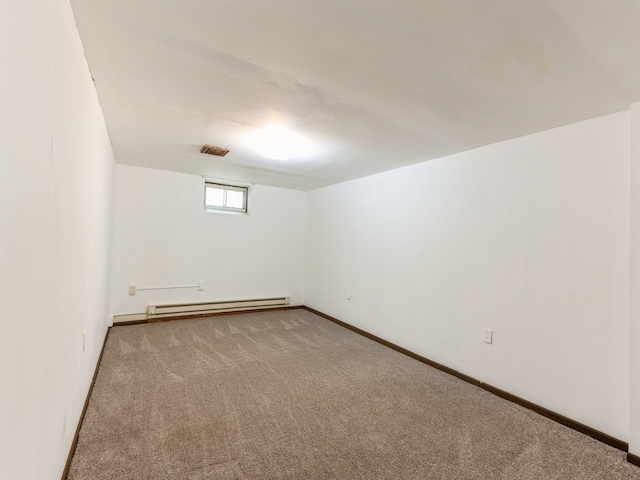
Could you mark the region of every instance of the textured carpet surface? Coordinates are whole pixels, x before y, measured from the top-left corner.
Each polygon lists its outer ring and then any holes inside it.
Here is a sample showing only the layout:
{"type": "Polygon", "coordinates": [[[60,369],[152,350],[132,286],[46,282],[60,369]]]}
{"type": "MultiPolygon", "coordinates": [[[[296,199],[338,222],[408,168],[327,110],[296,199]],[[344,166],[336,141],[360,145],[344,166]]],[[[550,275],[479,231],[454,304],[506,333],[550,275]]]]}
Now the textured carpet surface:
{"type": "Polygon", "coordinates": [[[70,469],[69,479],[383,479],[387,480],[430,479],[640,479],[640,468],[626,463],[623,453],[464,382],[382,346],[304,310],[286,310],[112,328],[70,469]]]}

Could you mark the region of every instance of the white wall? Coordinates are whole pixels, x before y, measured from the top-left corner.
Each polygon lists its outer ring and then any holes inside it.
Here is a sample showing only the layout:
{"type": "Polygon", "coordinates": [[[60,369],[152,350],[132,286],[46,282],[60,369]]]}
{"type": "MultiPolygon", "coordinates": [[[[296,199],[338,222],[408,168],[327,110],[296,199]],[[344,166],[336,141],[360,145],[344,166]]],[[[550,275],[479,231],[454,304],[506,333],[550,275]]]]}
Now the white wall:
{"type": "Polygon", "coordinates": [[[198,302],[286,295],[291,297],[291,305],[303,304],[303,259],[306,199],[306,192],[255,185],[250,190],[250,215],[208,213],[203,210],[204,180],[199,176],[121,165],[116,166],[116,180],[112,280],[112,314],[145,313],[147,305],[181,302],[198,302]],[[128,294],[128,285],[134,283],[139,287],[147,287],[197,284],[201,280],[205,281],[205,290],[187,289],[140,291],[133,297],[128,294]]]}
{"type": "Polygon", "coordinates": [[[108,314],[108,278],[113,156],[101,111],[67,0],[8,0],[0,3],[0,17],[4,26],[0,31],[0,105],[0,290],[2,297],[0,348],[0,377],[2,381],[0,407],[0,479],[60,479],[107,328],[108,314]],[[83,333],[87,330],[86,348],[83,352],[83,333]]]}
{"type": "Polygon", "coordinates": [[[314,191],[309,193],[305,304],[336,317],[415,352],[623,440],[628,440],[629,172],[629,112],[623,112],[314,191]],[[483,344],[483,328],[494,330],[494,345],[483,344]],[[352,290],[352,300],[346,300],[346,290],[352,290]]]}
{"type": "Polygon", "coordinates": [[[640,102],[631,105],[631,230],[630,241],[631,249],[630,272],[630,328],[629,332],[630,362],[630,429],[629,452],[640,457],[640,102]]]}

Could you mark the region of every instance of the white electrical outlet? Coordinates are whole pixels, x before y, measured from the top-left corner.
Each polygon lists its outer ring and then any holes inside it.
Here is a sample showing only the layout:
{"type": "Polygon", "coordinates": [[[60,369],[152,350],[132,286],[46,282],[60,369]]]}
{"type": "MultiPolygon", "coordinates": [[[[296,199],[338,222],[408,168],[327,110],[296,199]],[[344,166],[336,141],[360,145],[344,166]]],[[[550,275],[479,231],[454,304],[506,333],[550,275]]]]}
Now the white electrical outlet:
{"type": "Polygon", "coordinates": [[[198,289],[199,291],[203,291],[204,289],[204,284],[205,282],[201,280],[201,281],[198,282],[198,289]]]}
{"type": "Polygon", "coordinates": [[[351,291],[349,290],[347,290],[346,294],[346,298],[347,300],[351,300],[351,291]]]}
{"type": "Polygon", "coordinates": [[[488,344],[492,344],[492,330],[490,329],[484,329],[484,342],[488,344]]]}
{"type": "Polygon", "coordinates": [[[137,287],[136,284],[130,284],[129,287],[129,295],[136,295],[137,291],[137,287]]]}

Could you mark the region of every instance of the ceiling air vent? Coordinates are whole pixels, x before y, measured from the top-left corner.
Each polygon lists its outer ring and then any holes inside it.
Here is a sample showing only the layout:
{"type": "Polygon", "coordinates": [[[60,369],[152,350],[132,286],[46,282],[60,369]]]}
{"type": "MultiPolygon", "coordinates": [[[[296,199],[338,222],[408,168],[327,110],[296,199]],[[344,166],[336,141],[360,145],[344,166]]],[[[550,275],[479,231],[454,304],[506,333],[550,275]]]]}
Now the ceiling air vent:
{"type": "Polygon", "coordinates": [[[205,144],[202,148],[200,152],[206,154],[214,155],[217,156],[222,157],[229,153],[229,149],[228,149],[221,147],[205,144]]]}

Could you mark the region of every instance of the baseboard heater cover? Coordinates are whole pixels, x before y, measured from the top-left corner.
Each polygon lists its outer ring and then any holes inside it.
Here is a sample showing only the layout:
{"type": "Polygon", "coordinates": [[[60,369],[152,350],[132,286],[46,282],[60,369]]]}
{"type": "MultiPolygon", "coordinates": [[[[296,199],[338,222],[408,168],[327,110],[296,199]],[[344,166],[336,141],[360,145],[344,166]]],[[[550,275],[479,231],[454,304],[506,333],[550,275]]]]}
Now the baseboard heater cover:
{"type": "Polygon", "coordinates": [[[169,316],[195,314],[223,311],[243,310],[261,308],[284,306],[289,305],[290,301],[289,297],[278,297],[276,298],[256,299],[200,303],[165,305],[149,305],[147,308],[147,314],[149,318],[159,318],[169,316]]]}
{"type": "Polygon", "coordinates": [[[140,321],[180,316],[197,315],[212,313],[224,313],[229,312],[282,307],[290,305],[290,297],[274,297],[272,298],[248,299],[240,300],[222,301],[182,304],[160,305],[149,305],[146,312],[142,314],[120,315],[114,317],[114,323],[124,323],[132,321],[140,321]]]}

